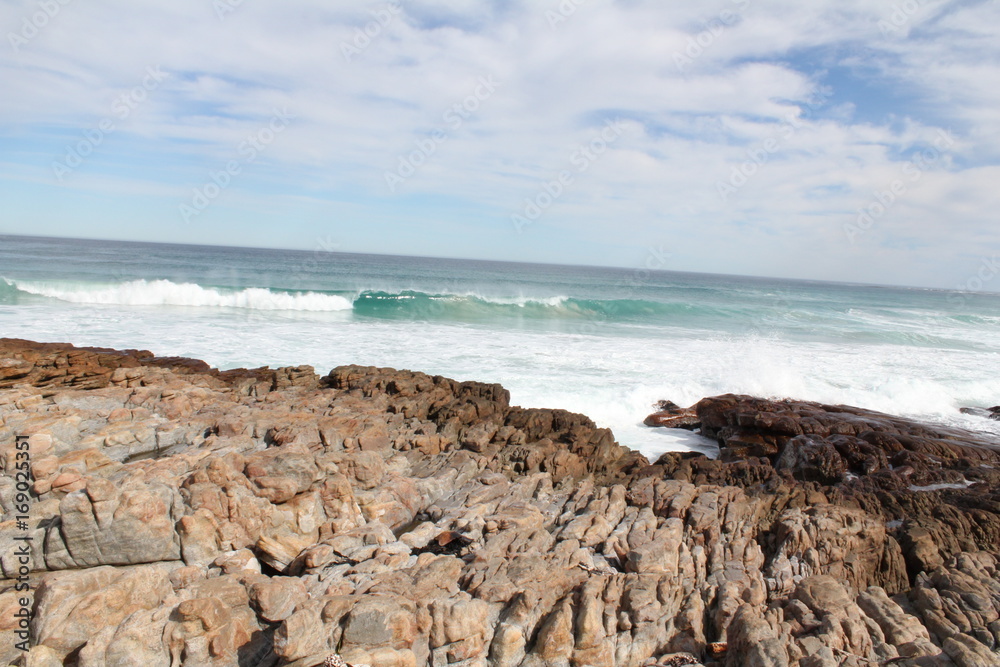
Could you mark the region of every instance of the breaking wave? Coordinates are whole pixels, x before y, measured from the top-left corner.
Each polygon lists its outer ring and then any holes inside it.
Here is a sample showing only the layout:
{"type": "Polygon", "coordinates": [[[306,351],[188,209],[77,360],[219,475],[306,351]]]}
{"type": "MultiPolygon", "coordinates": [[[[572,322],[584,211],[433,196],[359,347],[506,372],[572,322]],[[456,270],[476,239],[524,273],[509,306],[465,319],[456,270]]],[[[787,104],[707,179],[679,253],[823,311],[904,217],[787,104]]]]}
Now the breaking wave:
{"type": "Polygon", "coordinates": [[[300,311],[323,312],[350,310],[353,302],[343,296],[313,292],[285,292],[259,288],[235,290],[207,287],[192,283],[177,283],[167,280],[138,280],[108,285],[94,284],[15,281],[4,278],[6,284],[20,292],[80,304],[143,306],[173,306],[235,308],[274,311],[300,311]]]}

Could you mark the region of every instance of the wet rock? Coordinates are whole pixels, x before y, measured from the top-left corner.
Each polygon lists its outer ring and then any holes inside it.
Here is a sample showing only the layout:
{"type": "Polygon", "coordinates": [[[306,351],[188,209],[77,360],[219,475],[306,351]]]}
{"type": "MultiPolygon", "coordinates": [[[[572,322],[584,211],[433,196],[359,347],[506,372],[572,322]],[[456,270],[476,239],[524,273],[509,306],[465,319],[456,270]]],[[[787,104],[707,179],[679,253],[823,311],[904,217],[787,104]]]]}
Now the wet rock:
{"type": "Polygon", "coordinates": [[[807,436],[796,436],[786,442],[775,464],[776,470],[787,470],[798,480],[806,482],[812,481],[827,485],[835,484],[842,481],[846,478],[848,467],[847,463],[832,443],[814,440],[807,436]]]}
{"type": "Polygon", "coordinates": [[[1000,420],[1000,405],[988,408],[968,407],[961,408],[959,412],[972,415],[995,420],[1000,420]]]}
{"type": "Polygon", "coordinates": [[[698,430],[701,426],[701,422],[694,408],[683,408],[670,401],[665,401],[658,402],[656,411],[645,418],[643,423],[647,426],[656,427],[679,428],[690,430],[698,430]]]}

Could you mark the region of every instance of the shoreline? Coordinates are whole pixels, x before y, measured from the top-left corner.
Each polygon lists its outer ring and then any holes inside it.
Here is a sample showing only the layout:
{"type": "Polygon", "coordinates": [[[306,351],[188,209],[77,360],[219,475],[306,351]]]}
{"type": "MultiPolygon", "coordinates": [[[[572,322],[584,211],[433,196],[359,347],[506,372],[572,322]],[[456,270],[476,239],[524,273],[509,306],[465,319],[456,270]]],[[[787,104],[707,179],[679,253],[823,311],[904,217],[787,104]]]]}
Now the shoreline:
{"type": "Polygon", "coordinates": [[[12,288],[0,281],[0,300],[8,304],[6,336],[109,347],[137,347],[204,360],[220,369],[308,364],[324,371],[344,363],[415,369],[456,379],[504,383],[518,405],[556,406],[587,415],[625,443],[652,458],[667,450],[698,446],[643,427],[640,420],[657,400],[668,398],[686,405],[725,392],[859,405],[902,416],[1000,433],[1000,425],[954,411],[961,405],[991,405],[1000,394],[998,379],[981,371],[1000,347],[993,302],[985,296],[958,309],[938,293],[792,283],[781,279],[747,281],[670,273],[611,274],[574,267],[554,272],[536,268],[513,273],[479,262],[396,262],[374,256],[333,261],[323,253],[301,258],[270,250],[253,261],[236,250],[208,249],[197,253],[169,245],[138,254],[113,244],[101,252],[64,243],[16,244],[6,250],[12,288]],[[121,264],[109,274],[102,263],[108,252],[119,258],[121,264]]]}
{"type": "MultiPolygon", "coordinates": [[[[718,460],[693,452],[664,454],[652,463],[582,415],[560,410],[511,406],[504,387],[395,370],[345,365],[320,378],[311,367],[217,370],[200,361],[141,352],[0,339],[0,480],[12,479],[16,436],[28,436],[32,457],[31,519],[32,659],[63,659],[73,653],[79,666],[107,664],[127,650],[154,664],[181,654],[193,664],[225,665],[251,653],[267,665],[317,665],[337,650],[352,664],[584,664],[823,665],[835,657],[902,664],[996,664],[1000,637],[1000,445],[986,434],[939,427],[856,408],[728,395],[704,398],[687,414],[722,445],[718,460]],[[68,618],[61,610],[79,607],[92,612],[68,618]]],[[[18,602],[10,542],[2,536],[0,609],[18,602]]],[[[5,521],[13,521],[11,483],[0,486],[5,521]]],[[[0,659],[18,658],[5,642],[0,659]]]]}

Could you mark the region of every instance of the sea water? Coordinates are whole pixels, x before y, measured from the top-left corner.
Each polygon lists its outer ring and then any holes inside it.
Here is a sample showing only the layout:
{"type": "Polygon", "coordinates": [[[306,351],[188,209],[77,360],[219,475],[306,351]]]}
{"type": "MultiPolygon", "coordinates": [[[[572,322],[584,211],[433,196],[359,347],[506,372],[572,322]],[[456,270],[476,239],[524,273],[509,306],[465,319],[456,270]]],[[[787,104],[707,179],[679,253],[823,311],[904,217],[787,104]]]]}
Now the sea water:
{"type": "Polygon", "coordinates": [[[688,432],[645,428],[641,422],[660,398],[687,406],[706,396],[730,392],[848,404],[929,421],[1000,434],[1000,422],[959,413],[959,407],[1000,405],[1000,295],[654,271],[641,267],[621,269],[313,252],[0,236],[0,336],[91,346],[148,349],[159,355],[193,356],[220,368],[310,364],[323,374],[338,365],[355,364],[411,369],[458,379],[502,383],[511,393],[512,404],[582,412],[613,431],[619,442],[654,458],[665,450],[712,449],[712,443],[688,432]]]}

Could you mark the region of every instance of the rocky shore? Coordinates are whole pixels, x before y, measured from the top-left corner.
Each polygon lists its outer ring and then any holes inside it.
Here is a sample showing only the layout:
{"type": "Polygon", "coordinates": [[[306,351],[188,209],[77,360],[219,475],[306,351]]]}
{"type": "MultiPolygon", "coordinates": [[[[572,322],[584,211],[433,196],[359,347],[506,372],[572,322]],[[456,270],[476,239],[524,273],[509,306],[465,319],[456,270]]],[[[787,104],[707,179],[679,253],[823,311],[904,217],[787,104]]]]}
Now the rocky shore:
{"type": "Polygon", "coordinates": [[[727,395],[704,399],[688,410],[669,405],[649,422],[695,429],[719,441],[721,456],[668,453],[652,464],[584,416],[564,411],[513,407],[503,387],[397,370],[346,366],[321,377],[310,367],[218,371],[197,360],[0,338],[0,664],[31,666],[296,666],[346,663],[385,666],[631,666],[654,665],[860,667],[873,665],[987,667],[1000,666],[1000,445],[986,435],[932,426],[852,407],[727,395]],[[28,436],[32,477],[28,521],[17,523],[17,436],[28,436]],[[31,652],[17,650],[18,610],[26,595],[31,609],[31,652]],[[21,566],[22,537],[30,537],[31,557],[21,566]],[[30,591],[14,589],[26,569],[30,591]]]}

